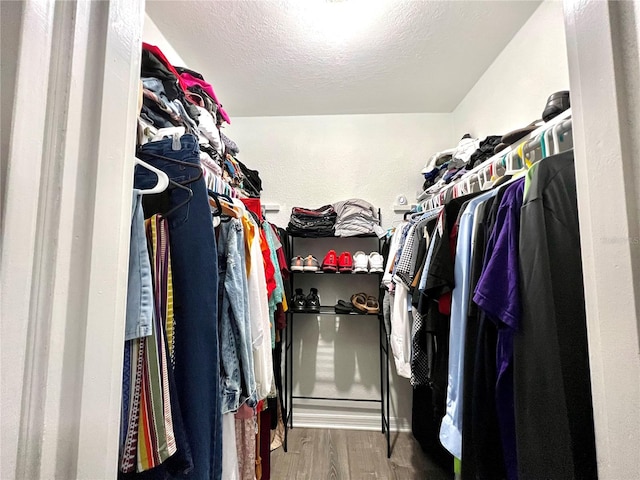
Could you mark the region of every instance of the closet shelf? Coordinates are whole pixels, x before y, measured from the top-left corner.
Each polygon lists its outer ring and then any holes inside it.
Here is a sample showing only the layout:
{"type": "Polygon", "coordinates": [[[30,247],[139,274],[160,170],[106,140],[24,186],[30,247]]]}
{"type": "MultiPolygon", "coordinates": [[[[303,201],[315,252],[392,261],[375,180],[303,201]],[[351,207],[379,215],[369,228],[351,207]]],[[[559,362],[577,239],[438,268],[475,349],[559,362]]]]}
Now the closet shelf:
{"type": "MultiPolygon", "coordinates": [[[[328,398],[320,397],[301,397],[293,395],[294,385],[294,369],[296,365],[294,361],[294,352],[296,345],[294,338],[294,326],[300,322],[294,321],[294,315],[305,315],[343,317],[354,316],[370,317],[359,324],[368,329],[375,327],[371,323],[371,317],[378,319],[380,383],[380,395],[379,400],[373,400],[369,398],[349,398],[348,401],[376,402],[380,404],[381,432],[385,435],[387,447],[387,458],[391,457],[391,445],[389,425],[390,407],[390,399],[389,382],[390,374],[389,367],[390,337],[382,312],[372,313],[349,312],[341,313],[335,312],[335,305],[321,305],[319,312],[298,311],[288,310],[286,326],[283,339],[284,343],[284,376],[282,405],[284,412],[284,452],[288,450],[288,430],[293,427],[294,405],[294,399],[306,398],[316,400],[341,400],[337,397],[328,398]]],[[[296,249],[296,245],[301,238],[307,240],[332,239],[349,239],[358,238],[375,239],[378,253],[382,252],[382,239],[373,233],[349,237],[303,237],[289,234],[289,252],[292,256],[298,254],[300,248],[296,249]]],[[[364,273],[315,272],[294,271],[290,273],[299,274],[328,275],[327,280],[320,281],[320,277],[314,277],[314,284],[317,280],[322,285],[330,285],[332,280],[337,275],[354,279],[360,274],[362,278],[375,279],[380,282],[383,272],[364,273]]],[[[289,275],[289,291],[294,292],[301,275],[289,275]]],[[[305,251],[309,252],[308,243],[314,242],[305,242],[305,251]]],[[[301,319],[303,324],[311,319],[301,319]]],[[[361,243],[371,243],[371,240],[363,241],[361,243]]],[[[381,218],[379,209],[377,218],[381,218]]]]}
{"type": "Polygon", "coordinates": [[[312,315],[321,315],[344,316],[350,316],[373,317],[377,317],[380,313],[359,313],[355,312],[345,313],[336,313],[333,306],[321,306],[320,312],[296,311],[291,309],[286,313],[301,315],[301,314],[312,315]]]}
{"type": "Polygon", "coordinates": [[[376,272],[370,273],[360,272],[356,273],[350,272],[327,272],[319,270],[315,272],[306,271],[308,272],[300,271],[292,271],[289,273],[299,275],[299,274],[314,275],[331,275],[352,276],[373,276],[377,275],[379,276],[384,274],[384,272],[376,272]]]}
{"type": "Polygon", "coordinates": [[[340,239],[363,238],[380,238],[374,233],[355,235],[345,237],[339,236],[324,236],[314,237],[310,236],[300,235],[287,231],[288,235],[292,237],[299,238],[316,240],[317,239],[340,239]]]}

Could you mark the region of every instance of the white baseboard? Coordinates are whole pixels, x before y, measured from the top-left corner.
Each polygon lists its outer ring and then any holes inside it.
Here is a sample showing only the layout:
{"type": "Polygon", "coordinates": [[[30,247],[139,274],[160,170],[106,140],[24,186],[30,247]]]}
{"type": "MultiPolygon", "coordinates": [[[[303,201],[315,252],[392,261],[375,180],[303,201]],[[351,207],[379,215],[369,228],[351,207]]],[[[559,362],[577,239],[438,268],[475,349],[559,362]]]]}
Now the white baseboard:
{"type": "MultiPolygon", "coordinates": [[[[362,430],[381,431],[381,419],[380,415],[365,414],[349,414],[315,413],[304,412],[299,409],[295,409],[293,417],[293,427],[362,430]]],[[[392,417],[389,419],[390,431],[397,431],[406,432],[411,431],[411,427],[409,419],[403,418],[392,417]]]]}

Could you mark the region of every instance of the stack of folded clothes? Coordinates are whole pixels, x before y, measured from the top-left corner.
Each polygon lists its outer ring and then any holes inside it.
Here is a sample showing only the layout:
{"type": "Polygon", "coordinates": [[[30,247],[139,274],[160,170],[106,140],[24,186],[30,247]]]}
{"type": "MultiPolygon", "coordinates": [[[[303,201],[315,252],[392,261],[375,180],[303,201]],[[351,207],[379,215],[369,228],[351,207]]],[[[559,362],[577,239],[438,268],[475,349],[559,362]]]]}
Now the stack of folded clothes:
{"type": "Polygon", "coordinates": [[[361,199],[351,199],[335,203],[333,206],[337,214],[337,218],[335,226],[335,235],[341,237],[346,237],[383,232],[380,226],[380,221],[376,210],[371,204],[361,199]]]}
{"type": "Polygon", "coordinates": [[[334,236],[334,230],[336,222],[337,214],[333,206],[328,205],[315,209],[310,209],[299,207],[293,207],[287,230],[291,234],[295,236],[308,237],[323,237],[334,236]]]}

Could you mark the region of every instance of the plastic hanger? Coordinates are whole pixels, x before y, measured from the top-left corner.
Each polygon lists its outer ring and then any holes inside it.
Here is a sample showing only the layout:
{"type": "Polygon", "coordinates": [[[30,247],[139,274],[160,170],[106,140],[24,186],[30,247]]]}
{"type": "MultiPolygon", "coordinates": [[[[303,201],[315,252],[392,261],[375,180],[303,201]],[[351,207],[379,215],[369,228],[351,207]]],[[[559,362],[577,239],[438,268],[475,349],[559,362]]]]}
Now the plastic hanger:
{"type": "Polygon", "coordinates": [[[173,213],[184,206],[190,202],[193,196],[193,191],[189,188],[183,185],[172,180],[169,180],[170,185],[174,187],[187,192],[189,197],[183,202],[182,202],[163,214],[164,217],[169,217],[173,213]]]}
{"type": "Polygon", "coordinates": [[[208,189],[209,199],[209,205],[215,209],[212,213],[213,219],[213,227],[215,228],[221,223],[222,207],[217,196],[210,195],[211,191],[208,189]]]}
{"type": "Polygon", "coordinates": [[[481,190],[484,191],[488,190],[493,187],[495,182],[492,180],[494,168],[494,162],[491,162],[487,167],[480,172],[481,185],[480,186],[481,190]]]}
{"type": "Polygon", "coordinates": [[[557,151],[559,146],[553,141],[552,135],[553,131],[553,126],[552,128],[548,128],[543,134],[544,139],[547,146],[547,156],[552,155],[554,155],[559,152],[557,151]]]}
{"type": "Polygon", "coordinates": [[[505,175],[512,175],[527,169],[524,164],[524,163],[518,154],[516,150],[511,150],[506,156],[506,166],[505,175]]]}
{"type": "Polygon", "coordinates": [[[218,196],[223,210],[228,215],[239,219],[242,215],[242,213],[238,207],[234,203],[232,198],[229,195],[223,194],[218,196]]]}
{"type": "Polygon", "coordinates": [[[556,147],[555,152],[556,154],[561,153],[560,144],[564,142],[564,138],[561,138],[561,130],[563,133],[571,131],[572,122],[571,117],[561,122],[554,126],[552,130],[553,140],[556,147]]]}
{"type": "MultiPolygon", "coordinates": [[[[143,154],[146,156],[150,156],[156,158],[162,159],[173,163],[197,170],[199,174],[198,176],[194,178],[184,182],[180,182],[181,185],[187,185],[195,182],[199,180],[203,177],[203,173],[202,169],[200,165],[182,161],[150,152],[144,152],[143,154]]],[[[175,182],[171,181],[171,183],[179,183],[175,182]]]]}
{"type": "Polygon", "coordinates": [[[208,189],[209,201],[210,206],[216,209],[213,214],[220,217],[222,221],[228,221],[232,218],[240,218],[242,214],[237,209],[233,204],[233,200],[224,194],[218,193],[208,189]]]}
{"type": "Polygon", "coordinates": [[[190,168],[197,169],[199,174],[196,178],[180,183],[173,180],[167,177],[169,181],[168,187],[169,186],[182,190],[188,193],[188,198],[183,202],[182,202],[163,214],[164,217],[168,217],[176,211],[190,202],[193,196],[192,190],[186,186],[202,178],[203,176],[203,172],[200,166],[195,164],[174,159],[150,152],[144,152],[144,155],[165,160],[170,162],[190,168]]]}
{"type": "Polygon", "coordinates": [[[135,165],[138,165],[156,174],[158,180],[156,184],[153,188],[149,189],[139,190],[138,192],[142,195],[154,194],[158,194],[166,190],[170,183],[170,180],[167,174],[161,170],[135,157],[135,165]]]}
{"type": "Polygon", "coordinates": [[[546,131],[541,134],[539,138],[540,138],[541,155],[541,159],[546,158],[548,155],[547,149],[546,136],[545,135],[546,131]]]}
{"type": "Polygon", "coordinates": [[[151,141],[158,141],[163,139],[167,137],[173,137],[172,147],[173,151],[177,151],[181,149],[181,144],[180,137],[185,134],[185,127],[167,127],[158,129],[153,137],[151,137],[151,141]]]}

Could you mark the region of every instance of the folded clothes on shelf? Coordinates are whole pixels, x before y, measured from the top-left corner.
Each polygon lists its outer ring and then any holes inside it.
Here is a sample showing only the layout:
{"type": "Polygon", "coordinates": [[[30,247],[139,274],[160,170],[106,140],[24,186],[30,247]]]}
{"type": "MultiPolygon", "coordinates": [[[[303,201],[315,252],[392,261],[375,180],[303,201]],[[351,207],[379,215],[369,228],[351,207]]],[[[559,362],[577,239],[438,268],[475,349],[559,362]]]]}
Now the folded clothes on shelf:
{"type": "Polygon", "coordinates": [[[334,236],[337,214],[332,205],[326,205],[317,209],[310,209],[299,207],[293,207],[287,230],[291,234],[304,237],[317,237],[334,236]]]}
{"type": "Polygon", "coordinates": [[[335,227],[335,236],[346,237],[359,235],[377,233],[381,231],[379,218],[376,209],[367,201],[360,199],[354,198],[333,204],[337,217],[335,227]]]}

